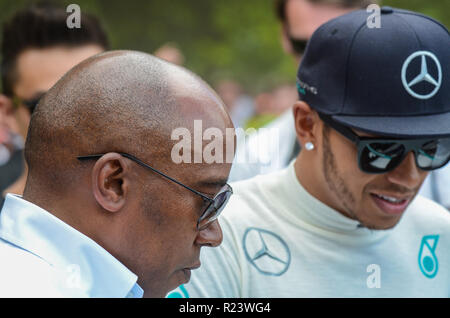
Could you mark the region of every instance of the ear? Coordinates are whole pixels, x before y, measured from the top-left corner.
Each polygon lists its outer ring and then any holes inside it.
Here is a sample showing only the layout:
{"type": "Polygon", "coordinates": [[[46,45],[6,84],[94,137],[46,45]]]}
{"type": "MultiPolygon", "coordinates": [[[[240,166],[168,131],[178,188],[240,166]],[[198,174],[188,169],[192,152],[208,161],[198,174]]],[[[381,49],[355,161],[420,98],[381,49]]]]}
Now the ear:
{"type": "Polygon", "coordinates": [[[317,113],[311,109],[309,105],[303,101],[297,101],[294,105],[293,109],[294,115],[294,121],[297,137],[303,148],[305,143],[309,142],[316,143],[316,137],[317,128],[319,124],[320,120],[317,113]]]}
{"type": "Polygon", "coordinates": [[[129,164],[124,157],[117,153],[109,153],[106,154],[96,161],[92,171],[92,190],[95,198],[99,205],[109,212],[117,212],[123,208],[129,195],[129,184],[130,168],[129,164]]]}

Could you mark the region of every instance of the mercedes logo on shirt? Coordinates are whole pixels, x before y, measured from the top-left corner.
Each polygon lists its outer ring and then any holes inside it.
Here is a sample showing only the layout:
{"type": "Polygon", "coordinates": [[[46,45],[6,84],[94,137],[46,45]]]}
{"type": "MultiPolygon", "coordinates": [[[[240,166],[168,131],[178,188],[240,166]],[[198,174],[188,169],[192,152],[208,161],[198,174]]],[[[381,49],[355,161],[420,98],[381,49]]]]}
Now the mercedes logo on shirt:
{"type": "Polygon", "coordinates": [[[243,237],[243,246],[247,260],[261,273],[265,275],[275,276],[279,276],[285,273],[289,268],[291,257],[290,251],[285,241],[278,235],[270,231],[258,228],[250,227],[246,231],[243,237]]]}
{"type": "Polygon", "coordinates": [[[404,62],[401,73],[401,77],[403,85],[407,92],[412,96],[419,99],[428,99],[434,96],[438,91],[442,82],[442,71],[440,63],[437,57],[432,53],[428,51],[417,51],[409,56],[404,62]],[[418,83],[428,83],[430,91],[424,92],[422,91],[418,92],[418,83]],[[420,69],[417,67],[411,67],[415,59],[420,59],[420,69]],[[412,76],[407,76],[411,73],[415,74],[412,76]]]}

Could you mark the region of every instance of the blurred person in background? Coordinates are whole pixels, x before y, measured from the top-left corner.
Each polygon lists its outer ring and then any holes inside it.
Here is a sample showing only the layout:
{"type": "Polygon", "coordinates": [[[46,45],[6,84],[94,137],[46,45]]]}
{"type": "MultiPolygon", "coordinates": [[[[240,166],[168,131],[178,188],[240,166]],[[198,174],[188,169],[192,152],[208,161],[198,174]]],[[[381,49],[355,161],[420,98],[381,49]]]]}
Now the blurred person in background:
{"type": "Polygon", "coordinates": [[[242,88],[240,84],[233,80],[229,79],[219,81],[215,88],[217,92],[225,104],[235,127],[237,128],[241,128],[245,126],[247,121],[253,116],[255,112],[255,108],[253,100],[251,97],[244,93],[242,88]]]}
{"type": "MultiPolygon", "coordinates": [[[[276,13],[282,25],[281,40],[284,50],[293,57],[297,65],[299,65],[307,44],[308,39],[319,26],[331,19],[353,10],[366,8],[371,4],[378,4],[382,1],[370,0],[275,0],[276,13]]],[[[250,178],[259,174],[270,173],[284,168],[298,155],[300,148],[294,129],[292,106],[298,99],[298,94],[291,102],[291,107],[275,120],[271,122],[266,126],[270,130],[277,129],[280,143],[257,142],[258,138],[268,139],[265,133],[251,135],[246,139],[239,139],[236,156],[240,158],[240,154],[258,153],[261,158],[255,163],[234,163],[230,175],[231,182],[250,178]],[[270,156],[272,160],[261,159],[270,156]]],[[[423,184],[420,194],[436,201],[450,209],[450,167],[431,172],[423,184]]]]}
{"type": "MultiPolygon", "coordinates": [[[[250,178],[259,174],[266,174],[286,167],[293,158],[299,153],[300,149],[295,133],[292,110],[292,106],[298,99],[298,95],[289,94],[290,101],[283,97],[283,103],[291,105],[277,118],[266,125],[267,130],[261,133],[239,138],[237,144],[236,157],[244,157],[256,152],[258,158],[251,163],[234,163],[230,175],[231,182],[250,178]],[[271,139],[266,133],[274,130],[278,131],[278,138],[280,142],[276,143],[263,141],[271,139]]],[[[364,8],[378,1],[366,0],[275,0],[275,12],[281,23],[281,43],[284,51],[293,57],[295,66],[299,65],[308,40],[316,29],[322,24],[333,18],[354,10],[364,8]]],[[[294,84],[292,90],[297,91],[294,84]]]]}
{"type": "MultiPolygon", "coordinates": [[[[12,155],[15,150],[21,148],[23,143],[21,138],[18,140],[12,132],[17,130],[14,126],[15,122],[12,117],[7,115],[9,114],[6,111],[6,107],[2,107],[4,108],[0,108],[0,167],[6,165],[9,161],[12,155]],[[19,140],[18,144],[14,143],[19,140]]],[[[0,105],[4,105],[9,103],[9,99],[5,96],[0,94],[0,105]]],[[[5,178],[0,179],[0,189],[2,184],[7,184],[9,176],[4,176],[5,178]]],[[[20,165],[16,173],[20,175],[20,165]]]]}
{"type": "Polygon", "coordinates": [[[245,128],[256,128],[264,127],[283,113],[292,107],[292,101],[295,101],[297,97],[297,91],[294,85],[287,84],[284,84],[277,86],[271,91],[258,94],[255,99],[255,115],[246,122],[245,128]]]}
{"type": "MultiPolygon", "coordinates": [[[[14,117],[9,115],[9,110],[11,107],[4,107],[11,103],[10,99],[5,96],[0,94],[0,105],[4,105],[0,109],[0,190],[6,188],[17,179],[21,175],[23,168],[22,150],[23,148],[23,138],[18,133],[14,133],[18,131],[17,123],[14,117]]],[[[0,191],[0,208],[2,204],[2,196],[0,191]]]]}
{"type": "Polygon", "coordinates": [[[154,53],[154,55],[173,64],[181,66],[184,65],[185,59],[184,55],[183,54],[176,44],[169,42],[163,45],[157,49],[154,53]]]}
{"type": "Polygon", "coordinates": [[[68,28],[67,23],[68,14],[64,8],[50,3],[39,3],[25,8],[15,13],[2,27],[1,61],[2,93],[0,97],[0,113],[3,114],[4,127],[9,127],[7,136],[21,136],[15,137],[16,151],[12,150],[13,154],[9,162],[0,167],[0,190],[1,198],[0,207],[6,193],[22,194],[25,185],[27,174],[27,169],[23,162],[23,153],[21,145],[26,138],[31,115],[39,100],[67,71],[85,59],[109,48],[108,37],[96,17],[81,12],[81,28],[68,28]]]}
{"type": "MultiPolygon", "coordinates": [[[[256,95],[254,99],[254,104],[255,112],[252,117],[248,118],[248,119],[245,123],[244,128],[247,129],[252,128],[257,129],[266,125],[276,118],[276,114],[274,111],[274,100],[271,92],[263,92],[256,95]]],[[[251,133],[255,131],[251,131],[251,133]]]]}
{"type": "Polygon", "coordinates": [[[296,87],[292,85],[288,84],[283,84],[278,86],[272,91],[272,95],[275,102],[273,110],[275,114],[279,114],[283,113],[287,110],[290,110],[292,106],[291,102],[296,99],[298,95],[296,87]]]}

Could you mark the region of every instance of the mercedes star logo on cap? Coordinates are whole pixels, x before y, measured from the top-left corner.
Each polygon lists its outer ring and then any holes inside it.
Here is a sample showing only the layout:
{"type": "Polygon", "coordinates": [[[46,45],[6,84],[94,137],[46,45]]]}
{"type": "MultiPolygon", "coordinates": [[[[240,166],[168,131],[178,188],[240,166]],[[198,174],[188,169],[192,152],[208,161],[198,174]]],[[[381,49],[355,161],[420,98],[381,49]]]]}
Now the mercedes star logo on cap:
{"type": "Polygon", "coordinates": [[[419,99],[428,99],[434,96],[438,91],[441,85],[442,81],[442,71],[440,63],[436,56],[432,53],[428,51],[417,51],[409,56],[405,61],[403,65],[402,70],[401,76],[403,85],[408,93],[412,96],[419,99]],[[412,61],[417,57],[421,57],[421,68],[420,73],[408,82],[406,78],[407,69],[412,61]],[[415,91],[413,86],[423,81],[430,83],[434,88],[430,93],[426,94],[420,94],[415,91]],[[426,58],[428,55],[435,64],[438,72],[437,78],[432,76],[429,72],[426,58]]]}

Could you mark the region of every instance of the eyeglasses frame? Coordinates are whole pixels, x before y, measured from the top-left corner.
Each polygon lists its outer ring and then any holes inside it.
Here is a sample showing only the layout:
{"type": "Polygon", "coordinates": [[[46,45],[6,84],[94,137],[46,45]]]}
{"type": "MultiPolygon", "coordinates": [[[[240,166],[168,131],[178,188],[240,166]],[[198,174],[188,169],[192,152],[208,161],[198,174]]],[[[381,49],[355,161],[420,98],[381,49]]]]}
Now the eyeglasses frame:
{"type": "MultiPolygon", "coordinates": [[[[197,222],[197,229],[201,230],[205,228],[211,224],[218,216],[218,214],[213,216],[210,221],[200,228],[199,227],[200,222],[206,218],[206,213],[212,204],[214,204],[216,199],[218,195],[224,192],[220,190],[213,198],[211,198],[200,192],[186,185],[175,179],[156,169],[145,163],[136,157],[127,153],[121,152],[117,152],[122,156],[131,160],[145,168],[146,168],[175,183],[194,193],[202,198],[205,202],[209,202],[209,204],[199,218],[197,222]]],[[[95,159],[99,159],[106,154],[95,154],[93,155],[79,156],[76,158],[80,161],[90,160],[95,159]]],[[[230,185],[225,184],[224,188],[227,189],[224,191],[230,191],[233,195],[233,191],[230,185]]]]}

